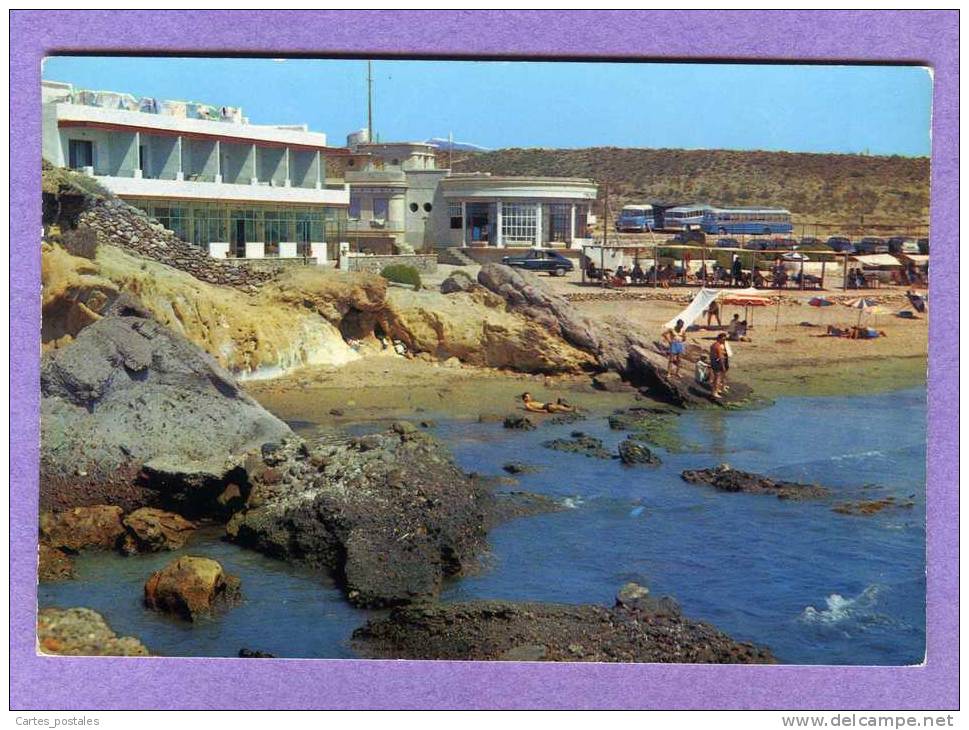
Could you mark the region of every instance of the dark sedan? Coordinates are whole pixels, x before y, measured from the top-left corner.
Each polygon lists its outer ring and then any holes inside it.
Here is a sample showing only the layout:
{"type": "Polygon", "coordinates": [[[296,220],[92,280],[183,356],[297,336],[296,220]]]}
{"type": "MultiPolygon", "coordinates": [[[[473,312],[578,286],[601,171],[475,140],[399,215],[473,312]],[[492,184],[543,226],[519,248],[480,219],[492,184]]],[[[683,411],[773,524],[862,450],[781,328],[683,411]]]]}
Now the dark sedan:
{"type": "Polygon", "coordinates": [[[543,249],[531,249],[527,253],[516,256],[506,256],[502,258],[502,263],[511,266],[537,272],[543,271],[555,276],[563,276],[574,269],[574,264],[570,259],[553,250],[543,249]]]}

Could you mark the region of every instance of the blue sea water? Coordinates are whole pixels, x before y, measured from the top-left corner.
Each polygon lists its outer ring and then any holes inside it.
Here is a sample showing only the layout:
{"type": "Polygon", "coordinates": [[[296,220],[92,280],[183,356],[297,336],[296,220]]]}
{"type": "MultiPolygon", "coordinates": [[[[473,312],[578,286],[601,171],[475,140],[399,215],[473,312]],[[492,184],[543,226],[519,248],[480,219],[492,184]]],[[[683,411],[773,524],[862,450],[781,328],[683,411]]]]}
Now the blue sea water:
{"type": "MultiPolygon", "coordinates": [[[[618,587],[631,579],[677,599],[687,616],[710,622],[733,637],[769,646],[782,662],[805,664],[903,665],[922,662],[925,642],[925,390],[917,389],[867,396],[831,398],[786,398],[757,411],[687,413],[678,419],[679,434],[697,450],[673,455],[660,451],[661,467],[627,467],[616,462],[543,449],[540,442],[579,430],[600,438],[613,450],[625,434],[610,430],[604,418],[522,432],[505,430],[500,424],[441,420],[433,431],[450,446],[462,468],[497,475],[503,462],[518,461],[541,467],[537,472],[520,475],[514,488],[550,495],[566,510],[507,522],[492,531],[486,571],[448,584],[442,599],[450,601],[484,598],[611,604],[618,587]],[[779,478],[825,484],[835,493],[831,500],[791,502],[769,496],[723,493],[681,481],[680,471],[723,463],[779,478]],[[863,517],[834,513],[830,507],[839,501],[890,497],[914,500],[916,506],[863,517]]],[[[88,606],[101,612],[118,633],[137,635],[156,653],[189,656],[233,656],[243,647],[296,657],[347,657],[349,633],[373,614],[349,607],[334,587],[316,575],[222,542],[210,531],[181,552],[213,556],[242,579],[246,602],[218,618],[193,626],[144,610],[140,594],[146,576],[171,559],[172,554],[125,558],[109,554],[88,554],[78,558],[79,581],[39,586],[39,605],[88,606]]]]}

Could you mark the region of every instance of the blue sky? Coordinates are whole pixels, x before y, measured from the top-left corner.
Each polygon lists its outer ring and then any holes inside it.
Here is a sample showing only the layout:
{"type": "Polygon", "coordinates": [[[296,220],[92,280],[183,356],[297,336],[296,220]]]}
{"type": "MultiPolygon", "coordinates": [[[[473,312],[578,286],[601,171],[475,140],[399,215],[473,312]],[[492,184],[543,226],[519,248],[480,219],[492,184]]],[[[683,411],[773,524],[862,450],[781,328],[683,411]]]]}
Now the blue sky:
{"type": "MultiPolygon", "coordinates": [[[[931,78],[928,69],[909,67],[688,64],[408,61],[375,60],[375,130],[382,140],[422,140],[454,132],[454,139],[491,147],[577,147],[600,146],[747,149],[913,155],[930,154],[931,78]]],[[[366,125],[366,61],[351,60],[54,57],[45,61],[43,77],[91,89],[124,91],[138,95],[240,106],[253,123],[308,123],[311,129],[328,133],[331,145],[343,144],[346,134],[366,125]]]]}

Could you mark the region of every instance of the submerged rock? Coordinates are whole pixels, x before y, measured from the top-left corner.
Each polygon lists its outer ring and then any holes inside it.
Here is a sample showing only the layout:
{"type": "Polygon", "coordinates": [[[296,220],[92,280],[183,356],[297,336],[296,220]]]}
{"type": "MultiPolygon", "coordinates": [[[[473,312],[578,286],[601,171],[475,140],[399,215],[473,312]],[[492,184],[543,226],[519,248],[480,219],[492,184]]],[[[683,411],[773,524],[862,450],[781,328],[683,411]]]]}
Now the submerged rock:
{"type": "Polygon", "coordinates": [[[572,433],[570,439],[553,439],[542,443],[543,447],[554,450],[579,454],[588,457],[603,459],[612,459],[614,454],[605,449],[601,440],[577,431],[572,433]]]}
{"type": "Polygon", "coordinates": [[[822,486],[775,480],[764,476],[733,469],[728,464],[722,464],[712,469],[686,470],[681,473],[682,479],[689,483],[707,485],[726,492],[743,492],[757,494],[772,494],[781,499],[797,500],[822,498],[828,496],[829,490],[822,486]]]}
{"type": "Polygon", "coordinates": [[[893,496],[889,496],[881,499],[840,503],[832,507],[832,511],[841,514],[860,516],[870,516],[886,510],[910,509],[914,507],[914,499],[898,499],[893,496]]]}
{"type": "Polygon", "coordinates": [[[106,316],[82,330],[71,345],[44,354],[41,367],[41,504],[48,507],[74,506],[86,500],[90,483],[98,484],[97,496],[130,509],[154,503],[166,504],[176,495],[185,505],[201,508],[224,489],[223,477],[237,466],[245,451],[291,434],[289,428],[243,392],[232,376],[199,348],[153,320],[133,315],[129,307],[124,315],[106,316]],[[160,490],[152,483],[145,485],[138,475],[145,466],[154,464],[168,479],[160,490]],[[211,475],[215,482],[195,479],[198,474],[211,475]],[[218,489],[213,495],[202,487],[218,489]]]}
{"type": "Polygon", "coordinates": [[[284,462],[276,468],[282,477],[267,484],[259,468],[250,467],[253,485],[246,509],[233,517],[227,527],[228,536],[237,543],[281,559],[303,562],[331,573],[354,604],[364,606],[393,605],[437,595],[444,577],[459,574],[475,564],[475,556],[485,543],[485,530],[495,500],[487,489],[458,468],[445,448],[430,436],[409,425],[359,437],[344,444],[324,444],[308,449],[297,439],[284,443],[284,462]]]}
{"type": "Polygon", "coordinates": [[[275,655],[257,650],[253,650],[246,648],[241,648],[238,653],[238,658],[255,658],[259,659],[268,658],[275,658],[275,655]]]}
{"type": "Polygon", "coordinates": [[[504,417],[503,422],[503,427],[507,429],[524,430],[535,430],[536,427],[534,423],[529,417],[514,414],[504,417]]]}
{"type": "Polygon", "coordinates": [[[174,560],[148,578],[144,588],[144,603],[150,609],[165,612],[186,620],[194,621],[229,607],[241,598],[239,578],[225,573],[220,563],[209,558],[192,556],[183,556],[174,560]]]}
{"type": "Polygon", "coordinates": [[[91,609],[83,608],[60,609],[56,608],[43,608],[38,612],[37,631],[38,646],[41,653],[77,656],[147,656],[149,652],[139,640],[133,637],[118,637],[101,615],[91,609]]]}
{"type": "Polygon", "coordinates": [[[115,549],[126,531],[122,522],[123,511],[120,507],[108,505],[95,505],[54,512],[50,511],[43,512],[40,517],[40,542],[55,548],[74,553],[87,549],[115,549]]]}
{"type": "Polygon", "coordinates": [[[621,442],[618,446],[618,452],[620,460],[625,464],[630,465],[640,464],[653,465],[658,465],[662,462],[659,457],[652,453],[650,449],[633,437],[627,437],[627,439],[621,442]]]}
{"type": "Polygon", "coordinates": [[[535,466],[519,462],[510,462],[503,464],[502,469],[509,474],[515,475],[535,472],[540,471],[540,468],[535,466]]]}
{"type": "Polygon", "coordinates": [[[38,582],[52,582],[72,579],[75,575],[73,562],[68,554],[57,548],[41,543],[39,547],[38,566],[38,582]]]}
{"type": "Polygon", "coordinates": [[[122,551],[128,554],[169,550],[176,550],[183,547],[195,528],[195,524],[176,514],[152,508],[141,508],[124,517],[123,524],[127,531],[121,545],[122,551]]]}
{"type": "Polygon", "coordinates": [[[373,619],[353,633],[353,645],[363,656],[381,658],[468,660],[637,662],[723,663],[774,663],[774,657],[768,649],[733,640],[710,625],[682,617],[674,602],[638,594],[633,596],[627,586],[614,607],[492,601],[414,605],[395,608],[387,618],[373,619]]]}

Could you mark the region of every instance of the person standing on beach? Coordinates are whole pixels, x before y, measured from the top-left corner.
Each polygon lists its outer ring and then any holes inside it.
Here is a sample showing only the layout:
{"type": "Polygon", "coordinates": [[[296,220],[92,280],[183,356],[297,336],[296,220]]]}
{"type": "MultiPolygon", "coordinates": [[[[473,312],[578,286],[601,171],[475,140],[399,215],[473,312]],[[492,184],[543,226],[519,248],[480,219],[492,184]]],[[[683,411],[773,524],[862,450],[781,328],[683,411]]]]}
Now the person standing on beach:
{"type": "Polygon", "coordinates": [[[722,322],[720,316],[719,304],[715,298],[710,304],[707,310],[707,329],[711,328],[713,319],[716,319],[718,328],[722,328],[722,322]]]}
{"type": "Polygon", "coordinates": [[[717,335],[715,342],[711,345],[710,350],[711,388],[712,397],[716,399],[721,399],[725,376],[728,366],[728,358],[726,346],[726,333],[722,332],[717,335]]]}
{"type": "Polygon", "coordinates": [[[668,342],[669,349],[667,377],[678,376],[680,371],[681,357],[685,350],[685,322],[681,319],[676,322],[674,327],[666,331],[663,336],[668,342]]]}
{"type": "Polygon", "coordinates": [[[742,283],[743,268],[739,255],[734,254],[731,269],[732,280],[733,286],[739,287],[742,283]]]}

